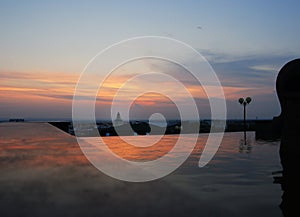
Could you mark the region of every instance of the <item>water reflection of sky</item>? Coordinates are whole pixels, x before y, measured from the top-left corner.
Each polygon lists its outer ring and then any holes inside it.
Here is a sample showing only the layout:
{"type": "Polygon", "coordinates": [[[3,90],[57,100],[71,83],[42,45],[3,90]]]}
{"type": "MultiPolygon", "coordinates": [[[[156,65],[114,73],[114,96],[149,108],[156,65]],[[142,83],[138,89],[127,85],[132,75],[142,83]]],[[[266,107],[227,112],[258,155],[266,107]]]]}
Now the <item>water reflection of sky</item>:
{"type": "MultiPolygon", "coordinates": [[[[217,153],[211,162],[203,169],[214,168],[225,171],[227,167],[233,170],[238,170],[242,172],[254,170],[256,166],[258,170],[275,169],[279,169],[279,161],[278,148],[279,142],[256,141],[253,132],[247,132],[247,143],[244,145],[243,138],[243,133],[226,133],[217,153]]],[[[126,142],[119,137],[109,137],[103,138],[103,140],[110,150],[120,157],[133,161],[147,161],[157,159],[163,156],[173,148],[178,138],[178,135],[164,135],[161,140],[153,145],[146,147],[138,147],[131,145],[131,143],[146,143],[145,141],[156,136],[148,136],[126,137],[126,139],[130,144],[126,142]]],[[[198,169],[197,165],[207,139],[207,134],[201,134],[198,139],[198,141],[191,155],[185,163],[186,167],[198,169]]],[[[98,138],[84,138],[84,140],[96,145],[100,144],[98,138]]],[[[186,152],[187,148],[185,144],[181,142],[179,151],[186,152]]],[[[187,135],[184,140],[187,144],[192,141],[187,135]]]]}
{"type": "MultiPolygon", "coordinates": [[[[211,162],[203,168],[198,168],[198,161],[207,137],[206,135],[200,135],[197,145],[188,160],[178,169],[170,175],[159,180],[145,183],[131,183],[118,181],[107,176],[95,169],[82,154],[74,138],[47,126],[38,126],[44,133],[32,133],[32,129],[26,134],[24,127],[22,137],[10,136],[6,133],[0,133],[1,140],[0,145],[0,216],[14,215],[41,216],[51,215],[56,216],[196,216],[270,216],[274,217],[282,215],[278,206],[281,201],[281,190],[279,185],[273,184],[272,172],[281,170],[278,153],[279,142],[273,142],[255,141],[254,133],[249,133],[247,138],[251,147],[240,148],[244,133],[226,133],[219,150],[211,162]]],[[[160,157],[169,150],[177,139],[176,135],[164,136],[162,142],[146,148],[146,153],[142,153],[145,149],[132,147],[122,143],[119,137],[109,137],[104,139],[109,143],[109,148],[119,155],[132,160],[147,160],[160,157]]],[[[131,139],[143,141],[149,137],[131,137],[131,139]]]]}
{"type": "Polygon", "coordinates": [[[196,168],[197,156],[192,156],[186,164],[167,179],[176,180],[175,185],[179,185],[183,189],[188,192],[196,198],[203,200],[208,199],[219,206],[230,210],[237,215],[242,216],[282,216],[279,207],[281,193],[280,186],[272,184],[273,179],[272,172],[281,170],[278,151],[279,149],[279,142],[274,142],[256,141],[254,133],[248,133],[247,137],[248,143],[246,148],[241,150],[241,141],[243,145],[243,133],[226,133],[219,150],[211,162],[203,168],[196,168]]]}
{"type": "MultiPolygon", "coordinates": [[[[246,176],[252,179],[261,175],[265,174],[266,176],[270,175],[273,171],[280,170],[279,157],[278,150],[279,142],[274,142],[256,141],[253,132],[248,132],[247,137],[248,142],[243,149],[241,149],[243,137],[243,133],[226,133],[222,143],[217,153],[210,163],[203,168],[198,168],[198,162],[207,138],[207,135],[200,135],[194,150],[181,169],[180,169],[175,173],[180,173],[184,174],[190,172],[198,174],[204,171],[226,174],[224,173],[238,173],[242,176],[246,176]]],[[[124,142],[118,137],[111,137],[104,140],[111,150],[119,156],[133,161],[146,160],[152,160],[161,157],[173,147],[178,137],[177,135],[165,135],[161,141],[150,147],[134,147],[124,142]]],[[[142,142],[148,137],[142,136],[140,137],[131,137],[133,140],[142,142]]],[[[181,145],[182,151],[186,151],[184,143],[181,145]]],[[[189,138],[187,136],[185,141],[189,142],[189,138]]]]}
{"type": "MultiPolygon", "coordinates": [[[[195,198],[195,200],[205,201],[209,201],[216,204],[223,209],[229,209],[234,213],[239,213],[240,216],[282,216],[279,207],[281,191],[279,186],[272,184],[273,181],[272,172],[281,170],[278,151],[279,149],[279,142],[256,141],[254,132],[248,132],[246,143],[244,141],[244,137],[243,133],[226,133],[222,143],[217,153],[209,164],[202,168],[198,168],[198,161],[206,141],[208,135],[200,135],[196,146],[191,155],[183,165],[172,174],[164,178],[165,181],[195,198]]],[[[113,152],[124,158],[131,160],[151,160],[156,159],[162,156],[171,149],[177,140],[178,135],[167,135],[158,143],[152,146],[145,148],[136,148],[124,143],[120,138],[115,137],[105,138],[105,141],[113,152]]],[[[132,140],[143,142],[148,137],[131,137],[132,140]]],[[[182,143],[182,151],[185,151],[185,147],[182,143]]],[[[188,136],[185,140],[189,141],[188,136]]],[[[90,138],[90,142],[94,140],[90,138]]]]}

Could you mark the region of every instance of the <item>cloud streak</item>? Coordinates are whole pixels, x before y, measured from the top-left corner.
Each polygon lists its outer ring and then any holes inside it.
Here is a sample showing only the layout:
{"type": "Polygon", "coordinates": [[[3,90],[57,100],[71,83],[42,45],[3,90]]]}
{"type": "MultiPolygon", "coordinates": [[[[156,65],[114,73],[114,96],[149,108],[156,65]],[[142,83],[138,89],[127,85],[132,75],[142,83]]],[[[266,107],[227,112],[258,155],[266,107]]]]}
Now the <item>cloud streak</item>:
{"type": "MultiPolygon", "coordinates": [[[[99,109],[107,110],[104,114],[109,114],[111,103],[118,91],[122,88],[120,95],[116,102],[121,106],[132,101],[134,108],[139,108],[139,114],[147,107],[147,114],[151,111],[155,112],[159,107],[163,107],[167,110],[174,107],[174,104],[158,94],[149,93],[142,96],[134,102],[133,101],[140,92],[155,89],[162,90],[179,101],[184,103],[186,95],[184,91],[177,87],[175,83],[164,78],[152,77],[139,78],[127,83],[126,82],[140,73],[153,72],[158,72],[167,74],[182,83],[195,99],[199,109],[204,114],[209,114],[209,105],[206,94],[204,89],[192,75],[179,66],[164,62],[143,60],[143,62],[133,63],[115,71],[107,78],[99,90],[96,103],[99,109]]],[[[210,61],[222,84],[223,88],[229,108],[229,117],[235,117],[239,108],[236,100],[240,97],[251,96],[253,99],[253,108],[257,114],[272,116],[278,114],[278,105],[276,100],[277,96],[274,90],[277,73],[281,66],[294,57],[288,56],[273,56],[268,57],[262,56],[237,58],[226,56],[222,59],[222,54],[215,54],[211,52],[209,57],[210,61]],[[265,107],[259,106],[266,102],[270,102],[271,98],[274,106],[265,111],[265,107]]],[[[7,116],[12,109],[9,105],[20,108],[20,112],[23,107],[30,108],[30,102],[41,109],[45,109],[45,105],[49,105],[53,111],[61,112],[61,109],[52,109],[56,106],[61,105],[67,106],[69,112],[79,74],[75,73],[53,72],[34,73],[26,72],[16,72],[0,71],[0,97],[1,103],[6,106],[0,107],[0,116],[7,116]]],[[[90,91],[97,87],[90,85],[89,81],[85,82],[86,89],[78,98],[83,101],[88,102],[94,99],[90,91]]],[[[97,79],[92,75],[90,79],[97,79]]]]}

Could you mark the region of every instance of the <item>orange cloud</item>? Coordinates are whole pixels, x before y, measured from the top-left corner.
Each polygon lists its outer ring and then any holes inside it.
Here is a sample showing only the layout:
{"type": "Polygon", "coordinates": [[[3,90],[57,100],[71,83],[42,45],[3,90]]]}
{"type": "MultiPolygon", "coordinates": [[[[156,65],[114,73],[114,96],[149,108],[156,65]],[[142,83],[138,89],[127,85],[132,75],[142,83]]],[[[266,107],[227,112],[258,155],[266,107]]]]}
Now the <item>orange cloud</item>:
{"type": "Polygon", "coordinates": [[[75,85],[78,78],[76,74],[54,72],[50,73],[36,73],[4,72],[0,72],[1,81],[0,84],[0,99],[18,99],[22,100],[24,97],[28,100],[32,100],[36,98],[49,98],[52,94],[60,95],[73,94],[75,85]]]}
{"type": "MultiPolygon", "coordinates": [[[[14,72],[0,72],[0,102],[9,106],[21,107],[25,105],[30,108],[30,104],[39,105],[49,104],[54,105],[62,105],[70,107],[79,74],[75,73],[53,72],[32,73],[14,72]]],[[[154,107],[162,106],[168,108],[174,107],[174,104],[166,97],[161,94],[151,91],[138,97],[141,92],[156,89],[159,93],[161,89],[170,96],[178,100],[184,101],[186,97],[186,89],[180,89],[174,82],[166,80],[159,80],[154,78],[150,81],[141,79],[136,79],[125,83],[137,74],[131,73],[123,73],[125,74],[116,73],[107,78],[99,90],[96,105],[109,107],[115,96],[121,88],[117,102],[121,105],[130,102],[147,107],[154,107]]],[[[252,97],[256,95],[264,94],[272,92],[272,90],[260,88],[226,86],[224,86],[223,88],[226,99],[235,99],[248,95],[252,97]]],[[[208,99],[204,88],[191,82],[186,82],[185,86],[194,98],[208,99]]],[[[88,81],[85,81],[86,90],[82,94],[82,101],[92,100],[91,89],[95,88],[90,85],[88,81]]],[[[207,88],[214,90],[215,86],[207,86],[207,88]]],[[[218,98],[218,93],[213,94],[218,98]]],[[[90,79],[94,79],[93,75],[90,79]]]]}

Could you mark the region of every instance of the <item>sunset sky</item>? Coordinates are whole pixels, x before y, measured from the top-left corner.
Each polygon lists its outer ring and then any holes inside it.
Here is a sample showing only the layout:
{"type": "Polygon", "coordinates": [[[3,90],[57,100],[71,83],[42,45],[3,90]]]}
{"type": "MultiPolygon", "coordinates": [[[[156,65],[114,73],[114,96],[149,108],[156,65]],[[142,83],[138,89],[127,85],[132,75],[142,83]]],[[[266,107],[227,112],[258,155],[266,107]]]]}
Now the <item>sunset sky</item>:
{"type": "MultiPolygon", "coordinates": [[[[0,0],[0,119],[16,118],[35,119],[68,119],[72,117],[72,100],[75,87],[81,73],[89,61],[99,52],[112,44],[132,37],[148,35],[170,37],[187,43],[206,57],[218,76],[224,88],[229,118],[242,118],[242,107],[237,103],[237,98],[250,96],[254,100],[248,107],[248,118],[271,118],[278,115],[280,110],[275,90],[275,82],[278,71],[288,61],[300,56],[300,24],[299,1],[260,1],[256,0],[248,1],[119,1],[29,1],[0,0]]],[[[170,75],[180,77],[197,102],[201,118],[209,118],[209,108],[204,90],[194,84],[191,76],[173,66],[169,67],[161,63],[138,62],[116,70],[106,81],[100,90],[97,100],[97,118],[109,119],[111,100],[118,89],[131,77],[144,71],[161,71],[170,75]]],[[[133,104],[131,113],[133,118],[144,118],[155,112],[165,113],[168,118],[176,117],[177,112],[172,102],[167,98],[158,94],[149,93],[136,100],[133,104]]],[[[143,79],[132,83],[122,94],[123,104],[133,99],[131,93],[149,87],[159,81],[143,79]]],[[[163,89],[183,101],[185,96],[170,83],[163,81],[163,89]]],[[[87,91],[86,100],[90,97],[87,91]]],[[[100,72],[99,76],[106,76],[100,72]]]]}

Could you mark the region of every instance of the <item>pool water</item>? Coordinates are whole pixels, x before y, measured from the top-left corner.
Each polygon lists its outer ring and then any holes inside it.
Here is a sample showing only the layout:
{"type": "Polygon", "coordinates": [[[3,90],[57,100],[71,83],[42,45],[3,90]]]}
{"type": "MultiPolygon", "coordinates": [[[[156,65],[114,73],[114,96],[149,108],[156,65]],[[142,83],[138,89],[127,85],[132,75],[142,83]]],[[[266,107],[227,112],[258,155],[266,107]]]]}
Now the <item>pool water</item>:
{"type": "MultiPolygon", "coordinates": [[[[236,216],[251,217],[255,216],[270,217],[283,216],[280,207],[282,191],[279,184],[273,184],[273,172],[281,170],[279,155],[279,142],[257,141],[253,132],[248,132],[246,145],[243,133],[225,133],[223,140],[215,156],[206,166],[199,168],[198,163],[207,138],[206,134],[199,135],[194,151],[180,167],[170,174],[160,179],[142,183],[134,183],[117,180],[108,176],[94,167],[84,156],[75,138],[46,123],[22,123],[17,124],[0,124],[0,216],[79,216],[104,216],[108,217],[123,216],[199,216],[232,217],[236,216]]],[[[141,144],[145,147],[134,147],[127,144],[117,137],[103,138],[112,152],[128,160],[142,162],[160,158],[171,149],[178,139],[178,135],[165,135],[161,141],[152,146],[148,146],[150,140],[156,140],[156,136],[141,136],[126,138],[136,144],[141,144]]],[[[180,151],[186,151],[185,147],[190,141],[187,135],[186,144],[182,144],[180,151]]],[[[87,138],[87,142],[94,143],[98,138],[87,138]]]]}

